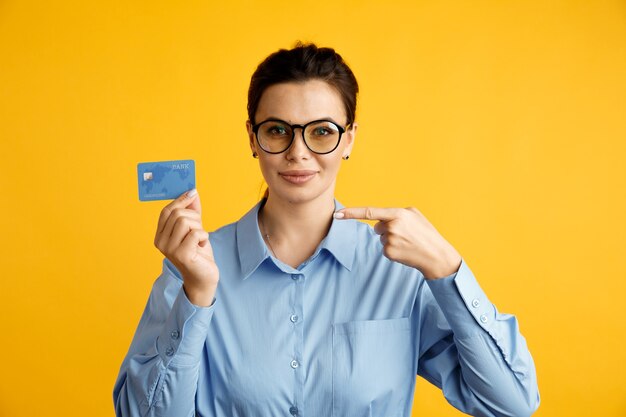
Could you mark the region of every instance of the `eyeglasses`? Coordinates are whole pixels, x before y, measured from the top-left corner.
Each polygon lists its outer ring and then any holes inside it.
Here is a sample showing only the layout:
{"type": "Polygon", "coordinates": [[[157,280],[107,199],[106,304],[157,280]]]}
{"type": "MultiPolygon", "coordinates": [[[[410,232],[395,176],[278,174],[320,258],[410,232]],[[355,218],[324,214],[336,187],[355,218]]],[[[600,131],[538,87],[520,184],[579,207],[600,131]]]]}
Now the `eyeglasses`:
{"type": "Polygon", "coordinates": [[[302,129],[304,141],[308,149],[317,154],[326,154],[334,151],[337,147],[340,141],[342,135],[346,130],[348,126],[344,128],[329,120],[317,120],[309,122],[304,125],[290,124],[279,119],[268,119],[253,126],[252,130],[255,134],[259,145],[265,152],[276,154],[286,151],[291,145],[295,137],[295,129],[298,128],[302,129]]]}

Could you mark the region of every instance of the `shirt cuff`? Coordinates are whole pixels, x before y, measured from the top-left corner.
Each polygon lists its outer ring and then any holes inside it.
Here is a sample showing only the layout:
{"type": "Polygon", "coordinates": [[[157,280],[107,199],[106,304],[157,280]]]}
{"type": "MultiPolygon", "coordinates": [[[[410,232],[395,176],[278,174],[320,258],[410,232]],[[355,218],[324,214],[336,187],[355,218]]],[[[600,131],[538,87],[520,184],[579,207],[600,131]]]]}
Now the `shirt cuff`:
{"type": "Polygon", "coordinates": [[[215,297],[210,307],[202,307],[192,304],[187,297],[181,284],[180,289],[162,330],[157,339],[157,349],[166,367],[170,364],[177,366],[192,366],[199,363],[207,336],[209,327],[214,312],[216,301],[215,297]]]}
{"type": "Polygon", "coordinates": [[[495,319],[495,308],[481,288],[463,258],[458,271],[444,278],[426,281],[433,295],[444,314],[452,330],[456,337],[470,337],[478,333],[485,331],[489,332],[492,323],[495,319]]]}

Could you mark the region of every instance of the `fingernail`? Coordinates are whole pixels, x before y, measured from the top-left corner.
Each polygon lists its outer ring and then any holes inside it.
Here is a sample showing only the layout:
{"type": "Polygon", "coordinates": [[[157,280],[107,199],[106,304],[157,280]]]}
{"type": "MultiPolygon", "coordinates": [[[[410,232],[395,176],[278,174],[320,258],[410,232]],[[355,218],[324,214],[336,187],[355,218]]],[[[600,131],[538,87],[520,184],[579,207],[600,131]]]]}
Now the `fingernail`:
{"type": "Polygon", "coordinates": [[[344,213],[342,212],[335,212],[334,214],[334,218],[339,219],[343,218],[344,217],[344,213]]]}
{"type": "Polygon", "coordinates": [[[187,193],[187,198],[189,198],[194,197],[197,193],[197,189],[195,188],[191,190],[187,193]]]}

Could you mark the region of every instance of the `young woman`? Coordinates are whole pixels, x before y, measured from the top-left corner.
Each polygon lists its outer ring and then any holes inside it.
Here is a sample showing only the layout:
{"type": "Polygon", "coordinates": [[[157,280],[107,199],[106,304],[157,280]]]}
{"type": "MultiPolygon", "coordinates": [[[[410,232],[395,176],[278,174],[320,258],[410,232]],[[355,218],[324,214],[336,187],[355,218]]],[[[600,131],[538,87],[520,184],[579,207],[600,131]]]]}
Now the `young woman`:
{"type": "Polygon", "coordinates": [[[476,416],[529,416],[538,407],[539,397],[534,364],[514,316],[499,313],[479,286],[465,261],[416,208],[343,207],[333,196],[340,165],[348,159],[356,139],[355,109],[358,86],[353,73],[334,49],[299,44],[291,50],[280,50],[266,58],[253,74],[249,91],[247,129],[250,146],[268,186],[268,193],[238,221],[209,233],[202,228],[200,196],[192,189],[163,208],[153,244],[164,254],[162,274],[157,278],[114,387],[114,400],[117,416],[352,416],[409,417],[417,374],[441,388],[448,401],[457,409],[476,416]],[[356,219],[378,219],[374,228],[356,219]]]}

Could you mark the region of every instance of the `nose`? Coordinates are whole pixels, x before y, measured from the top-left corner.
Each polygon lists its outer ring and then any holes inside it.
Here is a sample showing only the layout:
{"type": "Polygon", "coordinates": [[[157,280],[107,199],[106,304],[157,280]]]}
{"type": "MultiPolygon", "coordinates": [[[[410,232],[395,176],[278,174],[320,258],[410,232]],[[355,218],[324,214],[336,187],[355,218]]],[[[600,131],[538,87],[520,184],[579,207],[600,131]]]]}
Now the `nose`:
{"type": "Polygon", "coordinates": [[[294,139],[289,147],[285,153],[288,159],[302,158],[309,155],[310,151],[307,146],[304,140],[304,131],[301,127],[294,128],[294,139]]]}

